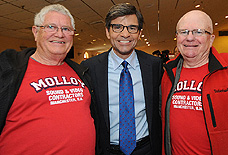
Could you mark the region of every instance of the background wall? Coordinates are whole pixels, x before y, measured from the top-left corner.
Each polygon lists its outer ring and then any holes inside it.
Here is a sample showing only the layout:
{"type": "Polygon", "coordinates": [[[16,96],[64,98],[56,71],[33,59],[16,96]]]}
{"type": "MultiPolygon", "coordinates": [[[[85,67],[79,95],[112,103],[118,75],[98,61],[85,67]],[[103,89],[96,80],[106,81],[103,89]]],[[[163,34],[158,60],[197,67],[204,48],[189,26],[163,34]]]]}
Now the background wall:
{"type": "Polygon", "coordinates": [[[218,34],[214,34],[216,35],[216,37],[214,41],[213,45],[217,50],[219,53],[228,53],[228,36],[218,36],[218,34]]]}
{"type": "Polygon", "coordinates": [[[6,49],[14,49],[18,51],[21,51],[21,48],[32,47],[36,47],[35,41],[33,40],[24,40],[13,38],[6,37],[2,36],[0,36],[0,52],[4,51],[6,49]]]}

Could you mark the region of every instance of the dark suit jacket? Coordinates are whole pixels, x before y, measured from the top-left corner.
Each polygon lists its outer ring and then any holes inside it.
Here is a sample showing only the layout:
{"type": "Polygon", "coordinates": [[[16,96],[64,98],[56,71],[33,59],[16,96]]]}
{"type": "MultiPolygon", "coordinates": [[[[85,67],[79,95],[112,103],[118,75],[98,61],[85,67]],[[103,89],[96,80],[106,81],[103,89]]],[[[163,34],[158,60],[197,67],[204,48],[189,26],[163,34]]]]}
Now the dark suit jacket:
{"type": "MultiPolygon", "coordinates": [[[[162,62],[160,58],[159,58],[138,50],[136,50],[137,56],[140,64],[140,68],[142,73],[142,77],[144,90],[146,109],[147,118],[149,130],[149,134],[151,145],[153,151],[153,155],[156,154],[161,154],[161,119],[159,113],[159,86],[161,81],[162,73],[163,75],[162,62]]],[[[98,110],[99,120],[100,124],[97,132],[98,133],[97,137],[99,142],[98,145],[99,154],[103,154],[108,155],[110,146],[110,131],[109,110],[108,87],[108,57],[110,51],[106,52],[82,62],[81,64],[85,66],[89,67],[89,72],[92,79],[93,86],[96,99],[96,102],[98,110]]]]}

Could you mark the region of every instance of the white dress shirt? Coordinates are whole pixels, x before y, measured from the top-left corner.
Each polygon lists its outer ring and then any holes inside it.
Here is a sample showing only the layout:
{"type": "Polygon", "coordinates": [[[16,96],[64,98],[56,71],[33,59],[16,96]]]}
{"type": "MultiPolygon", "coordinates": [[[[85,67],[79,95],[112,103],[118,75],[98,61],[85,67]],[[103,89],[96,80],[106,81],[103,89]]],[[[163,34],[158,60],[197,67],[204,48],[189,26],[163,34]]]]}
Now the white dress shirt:
{"type": "MultiPolygon", "coordinates": [[[[116,55],[112,49],[109,54],[108,59],[108,86],[109,102],[109,106],[110,128],[110,140],[111,144],[115,145],[119,145],[119,85],[120,75],[123,68],[121,64],[124,60],[116,55]]],[[[136,133],[136,137],[137,141],[146,136],[149,135],[147,119],[146,118],[146,112],[145,101],[144,92],[140,67],[140,65],[135,51],[131,52],[133,53],[125,60],[130,64],[128,64],[128,68],[131,75],[133,84],[134,100],[135,113],[136,133]]]]}

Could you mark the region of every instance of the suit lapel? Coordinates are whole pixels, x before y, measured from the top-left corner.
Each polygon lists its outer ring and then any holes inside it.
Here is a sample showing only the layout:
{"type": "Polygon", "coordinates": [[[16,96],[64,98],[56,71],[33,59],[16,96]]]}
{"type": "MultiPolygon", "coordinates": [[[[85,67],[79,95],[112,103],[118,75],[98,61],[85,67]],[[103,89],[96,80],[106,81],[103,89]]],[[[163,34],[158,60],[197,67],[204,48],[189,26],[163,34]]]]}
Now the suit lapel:
{"type": "Polygon", "coordinates": [[[98,94],[99,94],[100,101],[102,112],[104,116],[105,122],[107,126],[109,132],[110,127],[109,118],[109,110],[108,93],[108,56],[109,52],[105,52],[101,57],[99,57],[98,61],[97,66],[95,66],[96,71],[95,71],[97,78],[97,86],[99,87],[98,91],[99,90],[98,94]]]}
{"type": "Polygon", "coordinates": [[[144,94],[146,107],[146,112],[148,123],[149,129],[151,129],[152,119],[152,108],[153,90],[153,85],[152,83],[153,79],[151,62],[148,61],[152,61],[146,57],[143,52],[139,51],[136,50],[137,56],[139,61],[142,77],[143,86],[144,90],[144,94]]]}

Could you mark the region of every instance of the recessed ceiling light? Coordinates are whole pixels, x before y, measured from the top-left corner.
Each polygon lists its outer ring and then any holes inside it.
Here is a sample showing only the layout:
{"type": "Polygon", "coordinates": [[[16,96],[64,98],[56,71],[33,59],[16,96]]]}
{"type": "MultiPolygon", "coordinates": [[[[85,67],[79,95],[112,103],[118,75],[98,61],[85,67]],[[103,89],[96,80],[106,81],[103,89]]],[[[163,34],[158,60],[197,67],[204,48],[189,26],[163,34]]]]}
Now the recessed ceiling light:
{"type": "Polygon", "coordinates": [[[215,25],[216,26],[219,24],[216,22],[215,25]]]}
{"type": "Polygon", "coordinates": [[[147,41],[147,39],[144,39],[144,41],[147,41]]]}
{"type": "Polygon", "coordinates": [[[141,37],[144,37],[144,35],[141,35],[141,37]]]}
{"type": "Polygon", "coordinates": [[[224,17],[226,18],[227,19],[228,19],[228,15],[224,17]]]}
{"type": "Polygon", "coordinates": [[[195,8],[199,8],[201,6],[199,4],[195,6],[195,8]]]}
{"type": "Polygon", "coordinates": [[[149,44],[149,42],[146,42],[146,44],[149,44]]]}

